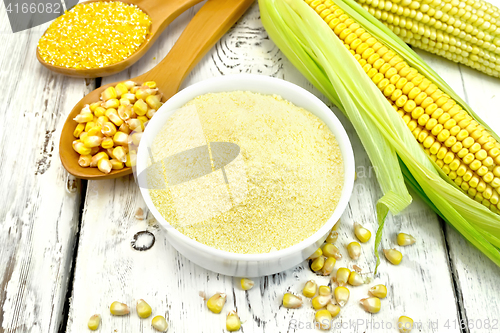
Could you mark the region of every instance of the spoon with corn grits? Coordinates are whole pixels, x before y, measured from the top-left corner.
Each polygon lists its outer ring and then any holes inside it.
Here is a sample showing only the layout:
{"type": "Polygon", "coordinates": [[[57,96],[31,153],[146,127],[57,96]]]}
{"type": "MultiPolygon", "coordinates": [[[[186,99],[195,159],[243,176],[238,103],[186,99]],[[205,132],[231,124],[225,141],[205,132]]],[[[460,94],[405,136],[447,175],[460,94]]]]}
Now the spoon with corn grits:
{"type": "MultiPolygon", "coordinates": [[[[154,81],[159,91],[163,96],[162,101],[163,103],[177,92],[182,82],[189,72],[208,51],[229,29],[243,14],[254,0],[208,0],[190,22],[166,57],[156,66],[149,71],[137,77],[130,79],[140,85],[146,82],[154,81]]],[[[78,102],[70,113],[62,129],[59,146],[59,153],[63,165],[68,172],[78,178],[93,180],[98,179],[107,179],[121,177],[132,173],[132,168],[128,167],[105,174],[96,168],[85,168],[78,165],[79,154],[73,149],[72,144],[75,139],[73,132],[78,124],[74,119],[84,107],[100,100],[101,93],[110,86],[116,86],[117,82],[103,86],[91,92],[78,102]]]]}
{"type": "MultiPolygon", "coordinates": [[[[48,63],[43,58],[38,47],[36,52],[37,58],[42,65],[49,69],[58,73],[70,76],[77,77],[91,78],[108,76],[117,73],[129,67],[141,58],[153,44],[158,37],[172,21],[187,9],[202,1],[203,0],[123,0],[117,1],[126,5],[131,4],[136,5],[139,9],[150,17],[151,21],[150,32],[146,36],[144,42],[131,55],[120,61],[109,64],[101,67],[76,69],[48,63]]],[[[114,51],[112,46],[105,40],[101,42],[108,44],[107,55],[114,51]]],[[[98,2],[101,0],[91,0],[79,4],[78,6],[98,2]]],[[[75,45],[73,54],[85,53],[75,45]]],[[[99,29],[98,25],[102,23],[97,21],[90,23],[96,26],[88,29],[99,29]]],[[[109,31],[102,33],[103,37],[109,36],[113,31],[109,31]]],[[[107,30],[108,28],[102,26],[102,29],[107,30]]],[[[92,43],[99,43],[97,39],[92,43]]],[[[122,27],[128,30],[129,27],[122,27]]],[[[49,31],[50,27],[44,35],[49,31]]],[[[106,16],[106,13],[101,14],[106,16]]],[[[94,57],[98,55],[91,55],[94,57]]]]}

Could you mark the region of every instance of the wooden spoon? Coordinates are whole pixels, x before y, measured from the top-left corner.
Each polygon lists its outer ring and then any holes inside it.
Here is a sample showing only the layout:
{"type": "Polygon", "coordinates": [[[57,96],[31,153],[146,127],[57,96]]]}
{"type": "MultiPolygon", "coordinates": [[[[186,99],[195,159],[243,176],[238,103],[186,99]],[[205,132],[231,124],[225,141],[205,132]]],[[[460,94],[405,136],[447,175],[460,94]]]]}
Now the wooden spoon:
{"type": "MultiPolygon", "coordinates": [[[[159,90],[163,95],[164,102],[175,94],[186,76],[197,63],[208,51],[229,29],[243,14],[254,0],[209,0],[193,18],[168,54],[159,64],[149,71],[137,77],[130,79],[140,84],[149,81],[155,81],[159,90]]],[[[82,109],[87,104],[99,101],[101,93],[108,87],[116,85],[118,81],[103,86],[90,93],[77,103],[69,115],[62,129],[59,146],[59,153],[63,165],[69,173],[79,178],[92,180],[97,179],[107,179],[121,177],[132,173],[132,168],[126,168],[119,170],[113,170],[108,174],[104,174],[96,168],[83,168],[78,163],[79,155],[72,147],[72,143],[75,139],[73,132],[77,124],[73,119],[82,109]]]]}
{"type": "MultiPolygon", "coordinates": [[[[53,65],[45,62],[40,55],[37,47],[36,55],[39,62],[47,68],[58,73],[70,76],[77,77],[92,78],[108,76],[126,69],[140,59],[154,43],[157,38],[172,21],[189,8],[203,0],[118,0],[122,2],[137,5],[143,11],[150,16],[152,22],[151,27],[151,31],[144,42],[131,56],[119,62],[99,68],[83,69],[76,69],[53,65]]],[[[102,0],[91,0],[82,3],[98,2],[102,0]]]]}

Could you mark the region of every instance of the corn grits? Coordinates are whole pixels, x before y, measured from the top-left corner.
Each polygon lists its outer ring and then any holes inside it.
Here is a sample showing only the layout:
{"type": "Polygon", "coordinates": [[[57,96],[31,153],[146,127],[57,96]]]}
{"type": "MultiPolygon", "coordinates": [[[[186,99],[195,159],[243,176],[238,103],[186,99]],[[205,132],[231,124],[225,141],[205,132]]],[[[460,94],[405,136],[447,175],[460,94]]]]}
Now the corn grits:
{"type": "MultiPolygon", "coordinates": [[[[283,249],[299,243],[319,230],[331,216],[340,198],[344,178],[341,152],[333,134],[321,120],[309,112],[275,95],[263,95],[250,92],[237,92],[212,93],[200,96],[187,103],[184,108],[171,115],[165,125],[155,138],[151,148],[153,159],[160,162],[170,155],[215,142],[233,143],[239,146],[240,150],[237,158],[223,168],[216,169],[212,160],[213,172],[185,183],[150,190],[153,203],[168,223],[187,236],[199,242],[218,249],[236,253],[265,253],[283,249]]],[[[160,171],[164,167],[155,169],[158,173],[149,175],[152,182],[163,178],[168,183],[167,177],[160,171]]]]}

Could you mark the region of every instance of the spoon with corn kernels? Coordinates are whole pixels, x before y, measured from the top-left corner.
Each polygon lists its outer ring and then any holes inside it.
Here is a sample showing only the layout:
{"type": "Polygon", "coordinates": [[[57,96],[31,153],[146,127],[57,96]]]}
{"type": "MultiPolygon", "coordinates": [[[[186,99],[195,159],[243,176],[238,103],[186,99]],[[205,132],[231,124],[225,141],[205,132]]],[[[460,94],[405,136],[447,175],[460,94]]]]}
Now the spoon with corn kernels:
{"type": "Polygon", "coordinates": [[[115,178],[131,174],[136,151],[129,149],[129,144],[138,145],[144,128],[149,120],[160,106],[177,92],[182,82],[189,72],[206,53],[243,14],[254,0],[208,0],[190,22],[166,57],[156,66],[148,72],[124,82],[111,83],[94,90],[77,103],[67,118],[61,133],[59,148],[60,157],[63,165],[68,172],[78,178],[87,179],[106,179],[115,178]]]}

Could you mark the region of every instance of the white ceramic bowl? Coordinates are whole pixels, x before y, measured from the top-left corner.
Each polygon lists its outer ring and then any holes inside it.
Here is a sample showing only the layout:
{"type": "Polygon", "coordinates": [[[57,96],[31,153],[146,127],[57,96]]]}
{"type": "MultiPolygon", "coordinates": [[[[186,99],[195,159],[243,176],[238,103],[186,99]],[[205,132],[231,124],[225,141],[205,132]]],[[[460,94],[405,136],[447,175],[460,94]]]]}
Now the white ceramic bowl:
{"type": "Polygon", "coordinates": [[[331,110],[315,96],[302,88],[283,80],[264,76],[252,75],[233,75],[209,79],[190,86],[179,92],[167,101],[158,111],[149,123],[145,131],[138,149],[136,174],[141,174],[148,166],[148,149],[156,136],[172,113],[197,96],[209,93],[236,91],[248,91],[265,94],[276,94],[298,106],[302,107],[317,116],[330,128],[338,143],[342,154],[345,174],[343,188],[339,202],[330,219],[315,234],[295,245],[276,252],[261,254],[240,254],[223,251],[208,246],[189,238],[172,227],[162,216],[153,204],[148,189],[140,187],[141,193],[149,209],[159,223],[163,225],[168,241],[182,254],[190,260],[203,267],[218,273],[233,276],[253,277],[273,274],[294,267],[310,256],[324,241],[329,231],[341,216],[347,205],[354,185],[355,166],[352,148],[348,137],[341,123],[331,110]]]}

